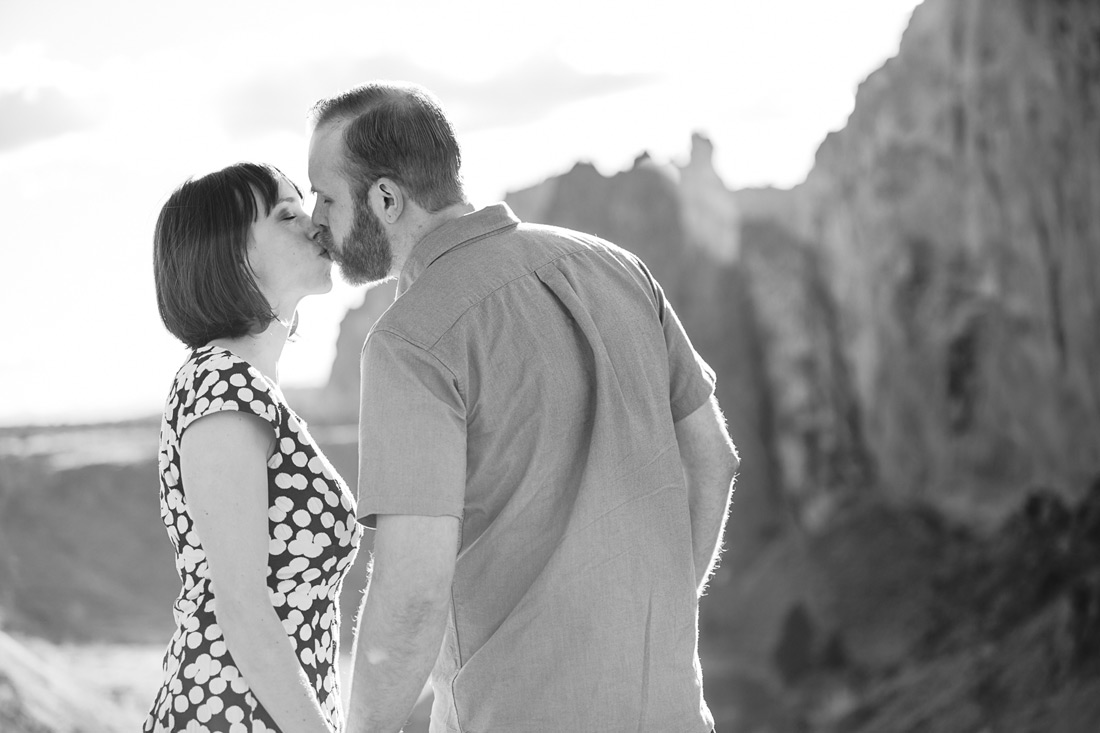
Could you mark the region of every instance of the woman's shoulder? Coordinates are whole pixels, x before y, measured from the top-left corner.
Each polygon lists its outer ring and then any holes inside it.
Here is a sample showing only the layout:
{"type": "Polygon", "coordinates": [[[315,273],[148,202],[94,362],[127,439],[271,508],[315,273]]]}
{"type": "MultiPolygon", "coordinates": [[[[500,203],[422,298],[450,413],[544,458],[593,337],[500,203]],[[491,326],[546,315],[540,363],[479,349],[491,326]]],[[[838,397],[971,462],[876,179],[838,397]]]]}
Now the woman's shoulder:
{"type": "Polygon", "coordinates": [[[272,423],[279,421],[280,394],[256,367],[230,350],[219,346],[207,345],[195,349],[177,373],[173,394],[178,396],[180,409],[192,419],[213,412],[225,410],[237,410],[254,414],[272,423]]]}
{"type": "Polygon", "coordinates": [[[226,347],[211,344],[207,344],[192,351],[189,362],[194,364],[196,373],[205,374],[213,373],[219,375],[238,373],[245,373],[258,382],[257,388],[264,388],[270,392],[270,385],[262,373],[247,360],[226,347]]]}

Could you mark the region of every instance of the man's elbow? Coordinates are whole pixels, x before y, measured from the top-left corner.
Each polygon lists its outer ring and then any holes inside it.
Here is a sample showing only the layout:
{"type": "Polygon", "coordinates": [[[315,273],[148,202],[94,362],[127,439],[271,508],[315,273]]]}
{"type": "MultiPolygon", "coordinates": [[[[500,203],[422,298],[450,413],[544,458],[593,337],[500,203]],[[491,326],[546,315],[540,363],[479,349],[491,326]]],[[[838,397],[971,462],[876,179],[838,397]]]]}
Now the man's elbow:
{"type": "Polygon", "coordinates": [[[714,477],[719,484],[727,486],[731,484],[735,478],[740,466],[740,458],[736,447],[727,435],[721,435],[722,439],[713,441],[709,453],[709,461],[711,465],[710,475],[714,477]]]}
{"type": "Polygon", "coordinates": [[[396,592],[378,599],[379,603],[373,614],[370,608],[370,596],[377,593],[373,587],[368,593],[368,604],[363,611],[374,619],[386,631],[381,638],[385,640],[375,648],[369,646],[368,650],[374,657],[368,660],[375,664],[388,660],[391,651],[395,650],[399,653],[412,653],[424,639],[434,639],[440,636],[445,626],[450,604],[450,596],[434,592],[396,592]]]}
{"type": "Polygon", "coordinates": [[[441,619],[445,619],[449,606],[449,596],[443,596],[439,594],[432,594],[406,598],[398,613],[404,627],[411,629],[427,629],[439,624],[441,619]]]}
{"type": "Polygon", "coordinates": [[[732,482],[736,476],[740,466],[740,457],[732,441],[729,445],[729,452],[724,455],[725,471],[728,476],[730,482],[732,482]]]}
{"type": "Polygon", "coordinates": [[[711,484],[714,488],[715,495],[713,500],[718,501],[720,494],[724,501],[728,502],[732,493],[739,466],[739,458],[734,454],[723,454],[720,460],[715,467],[712,474],[713,480],[711,484]]]}
{"type": "Polygon", "coordinates": [[[405,574],[390,576],[381,573],[373,579],[368,594],[378,597],[393,622],[407,631],[419,630],[437,623],[441,617],[445,618],[451,602],[451,582],[454,574],[438,570],[437,572],[411,577],[405,574]]]}

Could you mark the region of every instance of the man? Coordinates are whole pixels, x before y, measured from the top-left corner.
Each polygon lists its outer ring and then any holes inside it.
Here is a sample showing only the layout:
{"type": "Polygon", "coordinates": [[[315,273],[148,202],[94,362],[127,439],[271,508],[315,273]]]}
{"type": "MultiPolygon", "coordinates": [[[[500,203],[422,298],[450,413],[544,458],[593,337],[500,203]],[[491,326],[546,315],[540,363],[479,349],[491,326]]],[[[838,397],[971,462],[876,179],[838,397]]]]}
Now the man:
{"type": "Polygon", "coordinates": [[[435,693],[432,732],[711,731],[714,722],[704,701],[697,652],[697,602],[717,555],[738,459],[713,396],[714,374],[693,349],[660,287],[636,257],[594,237],[563,229],[520,223],[504,203],[474,211],[461,189],[459,148],[451,125],[430,93],[409,84],[370,84],[314,105],[308,172],[318,200],[312,217],[346,279],[357,284],[398,276],[398,298],[367,336],[362,355],[359,517],[376,528],[372,576],[358,627],[348,728],[351,733],[400,730],[430,673],[435,693]]]}

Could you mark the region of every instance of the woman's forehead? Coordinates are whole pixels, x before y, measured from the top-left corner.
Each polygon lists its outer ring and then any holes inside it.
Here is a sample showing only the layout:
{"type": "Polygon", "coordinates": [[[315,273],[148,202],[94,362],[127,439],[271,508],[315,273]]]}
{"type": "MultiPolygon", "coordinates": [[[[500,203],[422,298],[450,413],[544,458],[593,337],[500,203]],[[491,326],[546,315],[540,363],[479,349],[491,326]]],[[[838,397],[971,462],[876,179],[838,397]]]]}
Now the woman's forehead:
{"type": "Polygon", "coordinates": [[[296,201],[300,201],[303,197],[300,189],[292,180],[285,176],[278,176],[278,198],[281,200],[285,198],[292,198],[296,201]]]}

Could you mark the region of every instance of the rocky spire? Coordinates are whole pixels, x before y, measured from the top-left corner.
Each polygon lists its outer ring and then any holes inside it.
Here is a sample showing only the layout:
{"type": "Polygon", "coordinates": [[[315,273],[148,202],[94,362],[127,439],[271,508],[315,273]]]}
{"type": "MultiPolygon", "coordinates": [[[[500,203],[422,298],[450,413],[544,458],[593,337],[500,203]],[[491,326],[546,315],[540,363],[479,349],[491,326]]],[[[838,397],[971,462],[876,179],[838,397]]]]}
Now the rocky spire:
{"type": "Polygon", "coordinates": [[[732,195],[713,167],[713,144],[707,137],[697,132],[692,135],[690,159],[687,165],[680,168],[680,194],[684,220],[683,224],[687,242],[708,252],[720,262],[732,262],[738,258],[739,252],[740,215],[732,195]]]}

